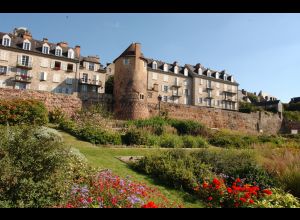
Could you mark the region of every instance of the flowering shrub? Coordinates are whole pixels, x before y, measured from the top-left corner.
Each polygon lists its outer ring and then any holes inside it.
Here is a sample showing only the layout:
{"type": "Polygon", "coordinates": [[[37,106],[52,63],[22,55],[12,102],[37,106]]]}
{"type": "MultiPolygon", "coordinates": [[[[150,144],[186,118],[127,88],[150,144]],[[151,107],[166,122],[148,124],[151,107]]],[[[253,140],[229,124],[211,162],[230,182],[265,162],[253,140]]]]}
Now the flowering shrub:
{"type": "Polygon", "coordinates": [[[244,184],[241,179],[237,178],[232,184],[231,186],[226,185],[225,180],[221,178],[215,178],[211,181],[205,181],[198,185],[194,190],[197,192],[207,200],[207,207],[213,207],[236,208],[240,207],[244,208],[249,207],[256,207],[256,203],[268,196],[272,195],[272,191],[268,189],[261,189],[255,185],[244,184]]]}
{"type": "Polygon", "coordinates": [[[112,174],[111,172],[106,170],[101,172],[97,176],[92,177],[91,181],[84,181],[80,183],[74,185],[70,193],[69,197],[69,201],[62,207],[69,208],[157,208],[176,207],[180,206],[169,202],[165,196],[160,193],[157,189],[151,188],[141,183],[131,181],[128,177],[124,179],[112,174]]]}
{"type": "Polygon", "coordinates": [[[30,124],[43,125],[47,123],[48,121],[48,114],[47,110],[45,106],[42,102],[34,100],[25,100],[16,99],[12,100],[0,100],[0,124],[8,124],[12,125],[21,124],[30,124]]]}

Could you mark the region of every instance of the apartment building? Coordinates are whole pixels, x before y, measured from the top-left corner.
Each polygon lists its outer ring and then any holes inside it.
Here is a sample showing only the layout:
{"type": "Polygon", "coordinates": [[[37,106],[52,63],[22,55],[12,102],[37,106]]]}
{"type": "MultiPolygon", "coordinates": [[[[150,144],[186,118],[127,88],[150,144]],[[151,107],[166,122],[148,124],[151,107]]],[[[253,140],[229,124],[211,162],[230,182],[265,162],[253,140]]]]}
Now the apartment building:
{"type": "Polygon", "coordinates": [[[141,50],[141,45],[138,43],[132,43],[119,57],[114,60],[114,83],[115,113],[122,119],[146,118],[149,114],[147,104],[152,103],[166,102],[178,104],[200,106],[230,110],[238,110],[238,88],[239,84],[235,81],[233,76],[225,71],[217,71],[206,68],[200,64],[192,65],[189,64],[181,65],[177,62],[170,63],[145,57],[141,50]]]}
{"type": "Polygon", "coordinates": [[[82,57],[80,54],[80,46],[70,47],[67,42],[52,43],[46,38],[39,40],[33,39],[32,35],[28,29],[23,28],[15,28],[12,33],[4,33],[0,32],[0,87],[18,89],[28,89],[45,91],[57,93],[71,94],[82,91],[99,93],[104,92],[105,82],[105,72],[102,71],[99,59],[93,60],[89,57],[82,57]],[[81,78],[86,71],[89,77],[94,77],[95,81],[87,82],[87,87],[94,82],[95,86],[90,89],[87,88],[82,90],[79,84],[83,82],[81,78]],[[83,68],[87,66],[93,66],[89,63],[93,63],[95,69],[83,68]]]}

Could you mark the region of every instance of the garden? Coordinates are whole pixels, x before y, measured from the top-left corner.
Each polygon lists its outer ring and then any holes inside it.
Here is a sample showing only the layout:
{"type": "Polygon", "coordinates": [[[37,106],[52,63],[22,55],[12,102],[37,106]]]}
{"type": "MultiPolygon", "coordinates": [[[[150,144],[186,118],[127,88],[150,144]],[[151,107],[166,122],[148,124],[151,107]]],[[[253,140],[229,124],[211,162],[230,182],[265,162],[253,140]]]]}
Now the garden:
{"type": "Polygon", "coordinates": [[[0,178],[0,207],[46,207],[69,208],[169,208],[192,207],[227,208],[283,208],[300,207],[300,138],[296,135],[252,135],[226,130],[212,130],[197,122],[186,120],[180,120],[163,117],[156,117],[144,120],[118,121],[102,106],[95,106],[79,111],[70,118],[66,116],[58,109],[48,112],[42,103],[32,100],[0,101],[0,178]],[[139,156],[139,160],[125,163],[119,160],[118,156],[139,156]]]}

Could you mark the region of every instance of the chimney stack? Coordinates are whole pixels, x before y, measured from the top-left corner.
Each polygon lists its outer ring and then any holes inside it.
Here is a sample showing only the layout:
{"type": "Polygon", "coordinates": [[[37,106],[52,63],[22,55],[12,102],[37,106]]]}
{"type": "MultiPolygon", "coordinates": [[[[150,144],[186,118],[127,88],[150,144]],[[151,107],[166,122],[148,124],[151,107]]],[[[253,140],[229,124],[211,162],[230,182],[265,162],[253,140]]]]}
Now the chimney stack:
{"type": "Polygon", "coordinates": [[[76,45],[74,51],[75,49],[75,54],[77,58],[80,58],[80,46],[78,45],[76,45]]]}
{"type": "Polygon", "coordinates": [[[59,42],[58,45],[63,48],[64,48],[68,47],[68,43],[66,42],[59,42]]]}
{"type": "Polygon", "coordinates": [[[23,35],[23,39],[25,40],[26,39],[31,40],[32,38],[32,36],[30,32],[29,31],[25,31],[23,35]]]}

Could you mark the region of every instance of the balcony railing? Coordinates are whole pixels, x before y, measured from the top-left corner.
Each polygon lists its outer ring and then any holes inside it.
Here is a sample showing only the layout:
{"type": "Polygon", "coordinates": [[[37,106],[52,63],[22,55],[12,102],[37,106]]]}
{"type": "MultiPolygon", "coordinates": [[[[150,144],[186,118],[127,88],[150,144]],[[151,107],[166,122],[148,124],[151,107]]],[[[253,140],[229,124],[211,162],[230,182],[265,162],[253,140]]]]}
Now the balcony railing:
{"type": "Polygon", "coordinates": [[[90,79],[85,79],[81,78],[83,79],[79,79],[79,82],[80,84],[93,85],[100,87],[102,87],[102,82],[99,80],[92,79],[94,80],[90,79]]]}
{"type": "Polygon", "coordinates": [[[32,69],[32,62],[17,62],[17,67],[25,69],[32,69]]]}
{"type": "Polygon", "coordinates": [[[33,76],[25,75],[16,75],[14,80],[18,82],[20,82],[31,83],[32,77],[33,76]]]}
{"type": "Polygon", "coordinates": [[[225,90],[222,92],[229,94],[237,94],[237,92],[230,89],[231,90],[225,90]]]}

